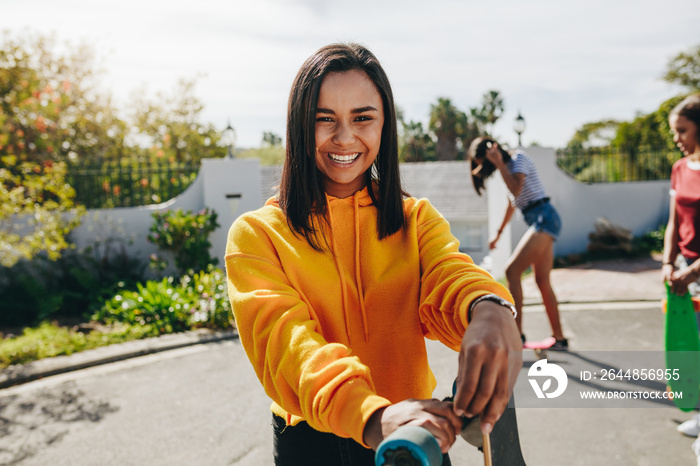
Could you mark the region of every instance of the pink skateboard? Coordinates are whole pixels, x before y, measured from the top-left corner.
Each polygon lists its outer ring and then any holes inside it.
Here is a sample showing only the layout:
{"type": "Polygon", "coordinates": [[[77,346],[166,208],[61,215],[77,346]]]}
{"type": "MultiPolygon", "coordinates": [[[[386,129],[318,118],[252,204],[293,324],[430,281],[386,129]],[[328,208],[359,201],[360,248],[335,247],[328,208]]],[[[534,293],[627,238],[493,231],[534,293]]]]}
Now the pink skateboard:
{"type": "Polygon", "coordinates": [[[523,349],[533,349],[535,354],[539,359],[546,358],[546,350],[550,348],[557,340],[552,336],[540,341],[526,341],[523,345],[523,349]]]}
{"type": "Polygon", "coordinates": [[[527,341],[522,345],[526,349],[547,349],[551,347],[556,341],[554,337],[548,337],[543,340],[539,341],[527,341]]]}

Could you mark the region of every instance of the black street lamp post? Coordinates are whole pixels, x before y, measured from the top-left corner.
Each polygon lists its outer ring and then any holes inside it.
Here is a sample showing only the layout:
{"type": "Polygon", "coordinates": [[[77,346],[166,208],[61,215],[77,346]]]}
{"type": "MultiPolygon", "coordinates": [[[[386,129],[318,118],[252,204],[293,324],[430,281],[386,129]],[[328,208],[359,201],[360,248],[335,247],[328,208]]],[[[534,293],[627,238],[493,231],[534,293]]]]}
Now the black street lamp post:
{"type": "Polygon", "coordinates": [[[225,157],[227,159],[233,159],[234,157],[233,152],[236,140],[236,133],[229,121],[227,128],[224,129],[220,142],[223,146],[227,147],[228,151],[225,157]]]}
{"type": "Polygon", "coordinates": [[[525,119],[523,117],[520,113],[520,111],[519,111],[514,124],[514,131],[517,133],[518,137],[518,147],[522,147],[521,138],[521,136],[524,131],[526,127],[525,119]]]}

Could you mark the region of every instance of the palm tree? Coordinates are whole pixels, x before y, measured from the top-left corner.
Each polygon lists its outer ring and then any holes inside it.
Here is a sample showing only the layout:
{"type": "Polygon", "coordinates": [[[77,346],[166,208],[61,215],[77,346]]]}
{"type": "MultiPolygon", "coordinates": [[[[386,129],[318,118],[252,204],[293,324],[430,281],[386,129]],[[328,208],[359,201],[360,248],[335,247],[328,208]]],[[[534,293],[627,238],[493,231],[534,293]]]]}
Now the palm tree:
{"type": "Polygon", "coordinates": [[[438,161],[449,160],[456,160],[458,154],[457,141],[459,134],[459,123],[462,118],[465,118],[461,112],[452,104],[450,99],[440,97],[438,101],[437,105],[431,105],[431,110],[429,126],[430,130],[435,134],[437,139],[436,146],[436,158],[438,161]]]}
{"type": "MultiPolygon", "coordinates": [[[[482,105],[481,114],[486,122],[490,127],[491,130],[499,118],[503,115],[504,109],[504,101],[498,90],[489,90],[482,96],[482,105]]],[[[489,130],[484,132],[490,134],[489,130]]]]}
{"type": "MultiPolygon", "coordinates": [[[[484,133],[483,129],[485,125],[485,120],[482,113],[475,108],[470,108],[470,114],[462,114],[463,116],[458,127],[459,131],[458,137],[461,142],[463,153],[465,155],[472,141],[484,133]]],[[[462,158],[467,159],[464,156],[462,158]]]]}

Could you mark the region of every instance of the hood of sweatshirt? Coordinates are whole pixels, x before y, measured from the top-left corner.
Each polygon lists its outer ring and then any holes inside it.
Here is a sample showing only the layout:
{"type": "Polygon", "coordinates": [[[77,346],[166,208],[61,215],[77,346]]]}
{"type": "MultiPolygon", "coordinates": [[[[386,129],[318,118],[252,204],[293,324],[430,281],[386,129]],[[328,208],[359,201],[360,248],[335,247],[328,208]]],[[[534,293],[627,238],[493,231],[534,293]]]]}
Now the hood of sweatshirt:
{"type": "MultiPolygon", "coordinates": [[[[351,299],[350,292],[354,288],[356,292],[355,300],[359,305],[365,341],[369,340],[369,332],[362,280],[361,245],[361,231],[362,225],[360,209],[374,204],[369,194],[368,188],[366,187],[347,198],[337,198],[326,194],[328,227],[326,239],[331,249],[330,253],[333,257],[340,281],[346,334],[352,338],[349,328],[349,322],[352,306],[348,303],[351,299]],[[348,235],[351,235],[352,251],[348,248],[348,235]],[[352,267],[347,266],[347,257],[351,254],[352,267]],[[350,286],[353,279],[356,286],[350,286]],[[346,266],[342,266],[344,257],[346,266]],[[342,245],[338,243],[342,240],[342,245]]],[[[265,204],[280,207],[276,198],[271,198],[265,204]]],[[[376,216],[376,212],[373,208],[372,216],[376,216]]]]}

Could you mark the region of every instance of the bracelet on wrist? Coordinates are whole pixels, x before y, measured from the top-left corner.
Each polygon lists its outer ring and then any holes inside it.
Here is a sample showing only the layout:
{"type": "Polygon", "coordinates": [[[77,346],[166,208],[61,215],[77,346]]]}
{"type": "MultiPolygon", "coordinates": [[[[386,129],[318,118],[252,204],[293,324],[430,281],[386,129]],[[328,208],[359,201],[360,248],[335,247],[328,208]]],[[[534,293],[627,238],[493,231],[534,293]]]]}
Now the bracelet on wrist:
{"type": "Polygon", "coordinates": [[[467,315],[467,322],[471,322],[473,310],[476,305],[481,302],[487,300],[495,302],[500,305],[507,308],[511,312],[514,319],[517,317],[517,311],[514,305],[510,302],[506,300],[495,294],[487,294],[481,296],[477,298],[470,304],[467,315]]]}

